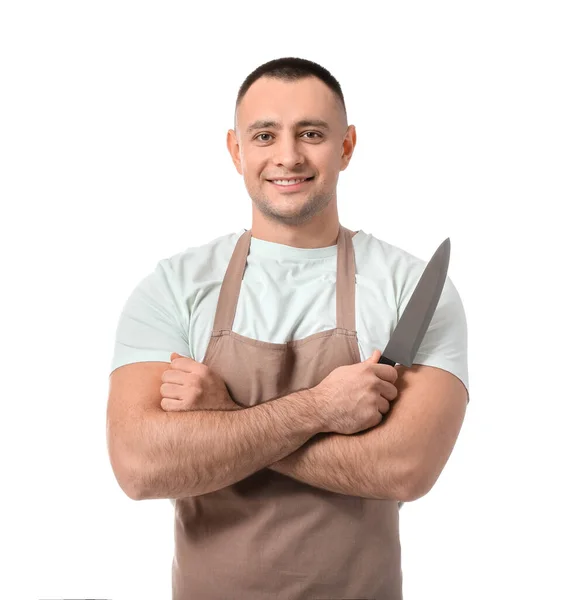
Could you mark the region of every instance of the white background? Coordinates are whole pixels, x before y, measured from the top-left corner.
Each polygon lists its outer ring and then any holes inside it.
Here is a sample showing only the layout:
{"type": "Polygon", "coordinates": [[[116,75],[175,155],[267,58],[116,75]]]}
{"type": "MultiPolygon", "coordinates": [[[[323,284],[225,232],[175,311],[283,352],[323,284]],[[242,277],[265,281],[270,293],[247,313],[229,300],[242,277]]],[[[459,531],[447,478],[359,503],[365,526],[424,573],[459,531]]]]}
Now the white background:
{"type": "Polygon", "coordinates": [[[357,126],[357,147],[349,168],[339,176],[339,219],[347,228],[361,229],[427,260],[448,235],[453,245],[449,273],[463,300],[468,322],[471,401],[458,442],[440,479],[428,495],[400,509],[405,599],[588,598],[588,585],[581,573],[587,562],[586,423],[586,225],[588,146],[587,23],[583,2],[464,1],[391,3],[254,2],[249,4],[156,2],[30,2],[4,1],[0,9],[0,133],[2,392],[1,597],[14,600],[48,598],[170,599],[174,512],[169,500],[131,501],[117,485],[107,456],[105,426],[109,371],[117,320],[129,292],[162,258],[251,225],[251,201],[224,145],[240,83],[261,63],[288,55],[317,61],[331,71],[343,87],[350,123],[357,126]]]}

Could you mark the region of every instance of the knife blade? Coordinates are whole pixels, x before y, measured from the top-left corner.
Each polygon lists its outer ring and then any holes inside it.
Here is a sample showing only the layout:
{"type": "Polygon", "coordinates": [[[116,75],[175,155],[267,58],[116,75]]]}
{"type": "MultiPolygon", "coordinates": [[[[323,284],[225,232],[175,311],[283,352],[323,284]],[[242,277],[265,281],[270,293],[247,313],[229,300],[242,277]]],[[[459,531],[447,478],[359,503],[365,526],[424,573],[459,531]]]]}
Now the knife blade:
{"type": "Polygon", "coordinates": [[[410,299],[397,324],[378,362],[394,366],[399,363],[410,368],[435,311],[445,283],[450,257],[450,238],[448,237],[439,246],[425,268],[410,299]]]}

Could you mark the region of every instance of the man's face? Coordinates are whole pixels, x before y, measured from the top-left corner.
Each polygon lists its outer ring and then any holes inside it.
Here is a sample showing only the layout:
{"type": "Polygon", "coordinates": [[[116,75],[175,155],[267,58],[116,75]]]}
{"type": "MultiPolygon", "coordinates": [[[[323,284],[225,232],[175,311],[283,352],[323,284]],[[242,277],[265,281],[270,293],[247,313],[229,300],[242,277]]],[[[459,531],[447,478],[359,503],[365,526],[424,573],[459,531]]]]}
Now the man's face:
{"type": "Polygon", "coordinates": [[[309,77],[292,82],[262,76],[251,86],[243,98],[236,115],[236,132],[229,130],[227,144],[237,170],[243,175],[246,188],[256,208],[269,220],[291,225],[304,223],[323,210],[332,202],[336,202],[336,188],[339,172],[347,167],[355,144],[355,127],[347,128],[343,109],[334,93],[319,78],[309,77]],[[312,178],[296,185],[282,185],[281,179],[312,178]]]}

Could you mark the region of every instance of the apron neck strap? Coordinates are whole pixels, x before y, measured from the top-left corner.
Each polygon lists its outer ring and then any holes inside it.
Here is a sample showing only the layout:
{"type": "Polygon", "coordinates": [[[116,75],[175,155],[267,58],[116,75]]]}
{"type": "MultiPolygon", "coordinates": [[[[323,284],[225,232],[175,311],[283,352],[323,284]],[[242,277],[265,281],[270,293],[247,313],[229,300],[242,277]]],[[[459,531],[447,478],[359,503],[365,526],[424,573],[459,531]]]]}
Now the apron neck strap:
{"type": "MultiPolygon", "coordinates": [[[[355,277],[356,271],[352,237],[352,231],[340,225],[337,243],[336,315],[337,328],[355,332],[355,277]]],[[[244,274],[251,241],[251,230],[247,230],[239,237],[230,260],[222,283],[215,317],[213,330],[217,332],[224,330],[232,331],[241,285],[244,274]]]]}

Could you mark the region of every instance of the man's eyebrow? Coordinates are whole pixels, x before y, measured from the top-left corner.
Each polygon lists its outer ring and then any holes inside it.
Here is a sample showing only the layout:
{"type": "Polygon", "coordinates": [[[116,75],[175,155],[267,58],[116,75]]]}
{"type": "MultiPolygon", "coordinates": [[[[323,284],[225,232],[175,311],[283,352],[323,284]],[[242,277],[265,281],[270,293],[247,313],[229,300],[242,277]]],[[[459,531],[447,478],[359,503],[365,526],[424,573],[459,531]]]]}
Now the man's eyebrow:
{"type": "MultiPolygon", "coordinates": [[[[263,119],[261,119],[254,122],[247,128],[246,132],[250,133],[258,129],[271,128],[282,130],[282,125],[275,121],[263,119]]],[[[296,127],[305,127],[309,126],[322,128],[328,131],[330,128],[326,121],[319,119],[304,119],[296,122],[296,127]]]]}

